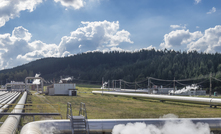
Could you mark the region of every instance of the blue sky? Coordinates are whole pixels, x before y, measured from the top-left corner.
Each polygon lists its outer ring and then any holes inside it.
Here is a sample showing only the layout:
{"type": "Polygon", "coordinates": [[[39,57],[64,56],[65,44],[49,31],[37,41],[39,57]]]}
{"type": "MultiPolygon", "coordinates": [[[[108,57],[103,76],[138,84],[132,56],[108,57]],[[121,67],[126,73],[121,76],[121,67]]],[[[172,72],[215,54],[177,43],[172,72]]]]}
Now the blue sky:
{"type": "Polygon", "coordinates": [[[91,51],[102,51],[104,52],[117,50],[118,51],[134,51],[142,49],[173,49],[179,51],[191,51],[195,50],[200,52],[211,53],[221,52],[221,0],[141,0],[137,1],[133,0],[30,0],[0,0],[0,7],[0,69],[9,68],[17,66],[40,58],[49,57],[60,57],[72,55],[79,53],[91,51]]]}

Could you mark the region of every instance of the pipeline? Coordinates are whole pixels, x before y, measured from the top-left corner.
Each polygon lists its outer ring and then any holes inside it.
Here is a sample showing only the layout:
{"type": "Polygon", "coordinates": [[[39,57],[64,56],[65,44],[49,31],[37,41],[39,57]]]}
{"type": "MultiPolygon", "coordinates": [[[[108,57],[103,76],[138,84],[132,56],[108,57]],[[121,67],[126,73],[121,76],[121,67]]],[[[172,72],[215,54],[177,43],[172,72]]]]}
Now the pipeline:
{"type": "Polygon", "coordinates": [[[12,99],[18,94],[21,94],[19,93],[15,93],[17,92],[13,93],[9,93],[9,95],[2,99],[1,99],[0,103],[0,107],[1,107],[12,99]]]}
{"type": "Polygon", "coordinates": [[[1,91],[0,94],[0,96],[4,95],[8,93],[7,91],[1,91]]]}
{"type": "MultiPolygon", "coordinates": [[[[221,129],[221,118],[175,118],[173,119],[89,119],[88,122],[90,130],[90,134],[94,133],[98,134],[111,133],[115,125],[121,124],[134,123],[139,122],[147,124],[145,125],[149,125],[151,124],[156,126],[161,127],[168,121],[174,121],[187,120],[191,121],[196,124],[197,122],[206,123],[209,125],[211,131],[215,131],[216,130],[220,131],[221,129]]],[[[44,121],[39,121],[31,122],[25,125],[22,129],[20,134],[39,134],[52,133],[56,134],[71,133],[71,129],[70,120],[42,120],[44,121]]]]}
{"type": "Polygon", "coordinates": [[[129,93],[148,93],[148,90],[139,90],[125,89],[120,89],[118,90],[109,90],[112,92],[116,92],[129,93]]]}
{"type": "Polygon", "coordinates": [[[171,101],[184,102],[188,103],[203,104],[213,106],[221,106],[221,99],[209,98],[192,97],[173,96],[167,95],[156,95],[142,94],[128,93],[124,93],[108,92],[96,91],[92,91],[92,93],[97,94],[99,94],[113,95],[122,96],[137,97],[146,98],[159,100],[166,101],[171,101]]]}
{"type": "Polygon", "coordinates": [[[10,107],[10,103],[11,104],[19,97],[20,93],[16,93],[18,94],[14,94],[16,95],[14,96],[13,97],[10,101],[6,102],[8,103],[6,104],[1,108],[0,109],[0,113],[5,110],[9,105],[10,107]]]}
{"type": "Polygon", "coordinates": [[[8,93],[0,97],[0,104],[3,104],[5,100],[7,100],[9,97],[14,95],[16,93],[8,93]]]}
{"type": "MultiPolygon", "coordinates": [[[[5,120],[0,129],[0,134],[15,134],[16,132],[16,130],[20,121],[21,116],[19,115],[9,115],[7,119],[5,120]]],[[[13,110],[12,113],[21,113],[25,103],[27,96],[27,92],[24,92],[23,96],[21,98],[18,103],[13,110]]]]}

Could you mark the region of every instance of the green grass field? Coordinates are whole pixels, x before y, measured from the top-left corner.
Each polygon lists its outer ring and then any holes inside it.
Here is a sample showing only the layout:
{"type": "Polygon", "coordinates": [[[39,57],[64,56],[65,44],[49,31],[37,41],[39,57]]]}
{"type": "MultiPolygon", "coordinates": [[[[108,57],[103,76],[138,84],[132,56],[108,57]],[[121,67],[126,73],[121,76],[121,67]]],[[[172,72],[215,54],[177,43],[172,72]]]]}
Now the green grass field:
{"type": "MultiPolygon", "coordinates": [[[[167,102],[161,102],[157,100],[146,99],[140,98],[135,99],[131,97],[127,97],[108,95],[100,95],[92,94],[91,91],[96,90],[102,90],[100,89],[95,89],[87,87],[77,87],[78,91],[79,92],[77,96],[52,96],[40,95],[45,99],[38,99],[39,104],[40,103],[55,104],[59,104],[61,113],[63,118],[66,118],[67,106],[67,102],[71,102],[73,110],[73,115],[78,115],[80,104],[83,101],[86,105],[88,117],[90,119],[97,119],[130,118],[158,118],[170,113],[174,114],[182,118],[204,118],[217,117],[221,117],[221,107],[214,108],[210,108],[209,105],[202,105],[183,103],[165,101],[167,102]]],[[[33,99],[40,98],[33,94],[33,99]]]]}

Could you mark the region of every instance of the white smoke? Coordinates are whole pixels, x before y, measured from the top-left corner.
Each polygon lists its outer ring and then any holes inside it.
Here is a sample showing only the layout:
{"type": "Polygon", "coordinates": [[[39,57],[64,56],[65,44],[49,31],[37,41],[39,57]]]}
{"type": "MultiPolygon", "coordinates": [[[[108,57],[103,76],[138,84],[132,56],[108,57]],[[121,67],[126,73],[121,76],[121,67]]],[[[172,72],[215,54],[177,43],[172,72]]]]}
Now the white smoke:
{"type": "Polygon", "coordinates": [[[187,119],[179,119],[181,120],[176,119],[177,116],[170,114],[168,115],[162,116],[166,118],[172,118],[165,122],[166,123],[162,126],[158,127],[154,125],[150,124],[147,125],[147,124],[139,122],[133,124],[131,123],[125,124],[127,125],[121,124],[114,126],[113,131],[112,129],[112,134],[212,134],[210,131],[209,125],[205,123],[201,123],[199,122],[195,124],[191,121],[187,119]]]}
{"type": "Polygon", "coordinates": [[[102,90],[102,88],[106,88],[108,83],[109,82],[104,82],[101,88],[102,90]]]}
{"type": "Polygon", "coordinates": [[[73,77],[66,77],[68,78],[64,78],[59,81],[59,83],[63,83],[63,79],[65,81],[69,81],[73,80],[73,77]]]}
{"type": "Polygon", "coordinates": [[[178,116],[170,113],[165,115],[164,115],[161,117],[159,118],[178,118],[178,116]]]}
{"type": "Polygon", "coordinates": [[[192,86],[187,86],[179,90],[177,90],[174,92],[173,90],[169,91],[169,93],[176,94],[180,94],[190,91],[191,89],[196,90],[200,87],[195,84],[190,85],[192,86]]]}
{"type": "MultiPolygon", "coordinates": [[[[33,84],[35,84],[39,85],[40,83],[40,79],[34,79],[33,84]]],[[[36,74],[35,77],[39,77],[40,75],[41,74],[36,74]]]]}

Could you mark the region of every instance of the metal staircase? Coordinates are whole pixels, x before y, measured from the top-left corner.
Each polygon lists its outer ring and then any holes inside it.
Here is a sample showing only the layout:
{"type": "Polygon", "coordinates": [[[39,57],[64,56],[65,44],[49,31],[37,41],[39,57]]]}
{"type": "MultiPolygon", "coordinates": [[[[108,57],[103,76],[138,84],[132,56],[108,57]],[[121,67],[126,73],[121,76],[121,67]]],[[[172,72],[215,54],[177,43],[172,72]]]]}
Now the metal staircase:
{"type": "Polygon", "coordinates": [[[72,113],[72,108],[71,103],[68,102],[67,105],[67,120],[69,117],[71,124],[72,130],[72,134],[89,134],[89,127],[87,119],[87,116],[85,104],[81,102],[80,106],[79,115],[80,116],[73,116],[72,113]]]}

